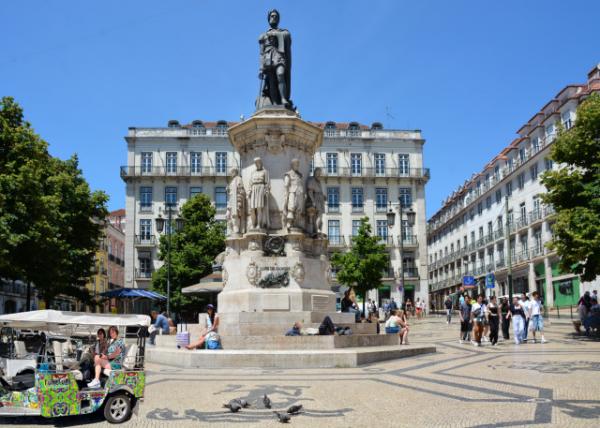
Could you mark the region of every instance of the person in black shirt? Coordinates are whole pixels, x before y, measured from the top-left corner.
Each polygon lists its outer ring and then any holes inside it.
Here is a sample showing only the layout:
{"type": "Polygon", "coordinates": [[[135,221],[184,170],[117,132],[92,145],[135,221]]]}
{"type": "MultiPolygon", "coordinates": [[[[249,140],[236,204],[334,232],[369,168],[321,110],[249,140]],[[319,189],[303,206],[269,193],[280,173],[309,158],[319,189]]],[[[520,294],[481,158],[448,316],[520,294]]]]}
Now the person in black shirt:
{"type": "Polygon", "coordinates": [[[509,306],[507,298],[502,298],[500,307],[502,326],[502,332],[504,340],[509,340],[510,338],[509,334],[510,320],[507,316],[509,311],[509,306]]]}
{"type": "Polygon", "coordinates": [[[519,344],[523,343],[524,339],[525,312],[525,311],[521,303],[519,302],[518,297],[514,297],[513,302],[510,306],[509,311],[507,315],[507,320],[509,317],[512,319],[514,335],[515,344],[519,344]]]}

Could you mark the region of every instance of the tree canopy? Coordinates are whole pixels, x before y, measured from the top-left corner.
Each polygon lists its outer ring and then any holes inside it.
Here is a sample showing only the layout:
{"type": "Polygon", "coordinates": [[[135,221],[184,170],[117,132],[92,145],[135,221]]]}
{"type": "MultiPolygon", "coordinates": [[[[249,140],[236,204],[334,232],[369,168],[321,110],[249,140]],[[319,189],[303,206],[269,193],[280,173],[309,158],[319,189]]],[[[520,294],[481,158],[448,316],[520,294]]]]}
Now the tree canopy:
{"type": "MultiPolygon", "coordinates": [[[[214,260],[225,248],[225,227],[215,220],[215,209],[212,205],[209,197],[204,194],[197,194],[181,206],[180,217],[185,221],[182,230],[177,232],[173,226],[171,238],[171,297],[170,301],[171,311],[178,312],[199,312],[202,299],[198,297],[182,294],[181,289],[199,282],[201,278],[211,273],[214,260]]],[[[166,263],[153,273],[152,288],[157,291],[166,295],[167,289],[167,267],[166,263]]],[[[159,259],[166,262],[168,251],[168,238],[166,232],[160,237],[159,252],[159,259]]]]}
{"type": "Polygon", "coordinates": [[[559,169],[545,172],[541,179],[548,191],[543,197],[544,202],[553,206],[556,211],[552,228],[554,236],[548,247],[555,250],[560,257],[560,267],[565,271],[573,271],[581,275],[583,281],[590,281],[600,274],[600,94],[593,94],[579,105],[574,126],[567,130],[561,128],[551,150],[551,159],[565,167],[559,169]]]}
{"type": "Polygon", "coordinates": [[[22,108],[10,97],[4,97],[0,102],[0,277],[34,283],[42,299],[49,303],[59,294],[69,295],[85,302],[89,301],[89,294],[82,288],[90,274],[98,244],[102,236],[102,221],[107,215],[106,203],[109,197],[103,192],[91,192],[88,184],[82,175],[76,155],[65,161],[49,155],[47,143],[36,134],[29,123],[24,120],[22,108]]]}
{"type": "Polygon", "coordinates": [[[371,235],[371,228],[368,218],[363,217],[357,235],[352,238],[352,244],[350,250],[342,253],[340,252],[332,254],[331,262],[334,267],[340,269],[337,273],[337,280],[339,283],[353,288],[356,294],[362,298],[363,302],[363,312],[366,298],[366,294],[369,290],[376,289],[382,286],[381,278],[384,271],[388,266],[389,259],[384,245],[379,243],[381,238],[371,235]]]}

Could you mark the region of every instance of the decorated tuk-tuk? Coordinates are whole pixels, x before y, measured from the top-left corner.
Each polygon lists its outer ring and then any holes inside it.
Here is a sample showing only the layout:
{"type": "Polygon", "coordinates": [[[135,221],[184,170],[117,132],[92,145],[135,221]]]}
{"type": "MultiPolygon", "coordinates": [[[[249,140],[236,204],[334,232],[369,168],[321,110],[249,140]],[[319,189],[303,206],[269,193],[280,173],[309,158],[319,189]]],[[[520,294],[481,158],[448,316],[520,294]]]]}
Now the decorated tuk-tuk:
{"type": "Polygon", "coordinates": [[[137,409],[144,395],[145,380],[144,363],[145,340],[151,319],[144,315],[121,315],[68,312],[51,310],[40,310],[0,316],[0,417],[13,416],[28,416],[57,417],[87,414],[102,410],[105,417],[110,423],[120,423],[128,420],[137,409]],[[94,375],[94,349],[98,328],[108,329],[112,326],[117,327],[125,344],[124,357],[120,368],[101,370],[100,383],[95,388],[89,388],[88,384],[94,375]]]}

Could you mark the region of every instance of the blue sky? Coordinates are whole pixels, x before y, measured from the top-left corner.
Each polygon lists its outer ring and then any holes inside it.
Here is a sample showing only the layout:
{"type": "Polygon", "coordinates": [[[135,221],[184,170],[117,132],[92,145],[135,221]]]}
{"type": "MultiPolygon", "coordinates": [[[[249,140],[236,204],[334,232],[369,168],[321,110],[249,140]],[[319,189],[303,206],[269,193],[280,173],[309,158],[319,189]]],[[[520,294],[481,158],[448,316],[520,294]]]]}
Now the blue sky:
{"type": "Polygon", "coordinates": [[[169,119],[235,120],[252,112],[257,89],[257,35],[267,27],[266,10],[276,6],[282,14],[282,26],[291,30],[293,38],[293,98],[305,119],[366,122],[381,121],[389,128],[422,129],[425,139],[425,164],[433,173],[426,190],[428,217],[439,208],[441,200],[515,138],[515,131],[566,84],[583,82],[589,69],[600,61],[600,44],[598,40],[600,2],[575,0],[503,1],[460,0],[416,1],[245,1],[120,1],[23,0],[0,2],[0,15],[3,21],[2,54],[0,58],[0,95],[14,95],[39,134],[50,143],[52,154],[65,158],[77,152],[85,175],[94,189],[103,189],[111,196],[110,209],[124,207],[124,184],[119,177],[119,166],[126,163],[126,145],[123,138],[129,126],[164,126],[169,119]]]}

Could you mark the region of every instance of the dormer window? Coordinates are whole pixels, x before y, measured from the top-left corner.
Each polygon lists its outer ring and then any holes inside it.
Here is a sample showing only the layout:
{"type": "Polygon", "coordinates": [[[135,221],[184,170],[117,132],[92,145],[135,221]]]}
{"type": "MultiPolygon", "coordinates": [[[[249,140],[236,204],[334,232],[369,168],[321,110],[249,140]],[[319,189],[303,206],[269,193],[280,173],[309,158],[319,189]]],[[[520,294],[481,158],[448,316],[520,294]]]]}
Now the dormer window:
{"type": "Polygon", "coordinates": [[[356,137],[360,136],[360,128],[359,124],[355,122],[351,122],[348,127],[348,135],[351,137],[356,137]]]}
{"type": "Polygon", "coordinates": [[[335,122],[327,122],[325,125],[324,132],[325,130],[325,136],[332,137],[336,135],[337,131],[335,122]]]}
{"type": "Polygon", "coordinates": [[[383,125],[379,122],[374,122],[371,126],[371,130],[381,130],[383,129],[383,125]]]}
{"type": "Polygon", "coordinates": [[[179,128],[180,126],[180,125],[179,121],[175,120],[169,120],[168,123],[168,127],[171,128],[179,128]]]}
{"type": "Polygon", "coordinates": [[[228,125],[226,121],[224,121],[220,120],[222,121],[218,121],[215,130],[215,134],[218,135],[226,135],[227,133],[228,125]]]}
{"type": "Polygon", "coordinates": [[[206,133],[206,129],[202,121],[200,120],[194,120],[192,123],[192,135],[205,135],[206,133]]]}

